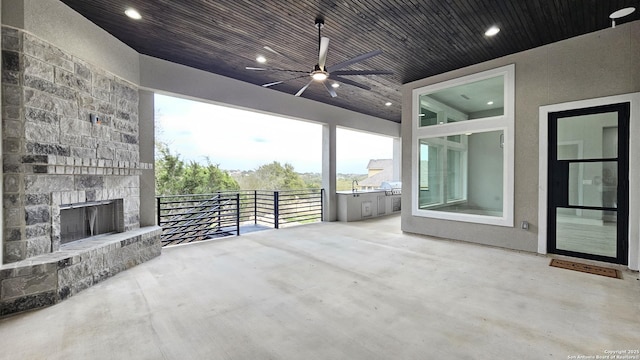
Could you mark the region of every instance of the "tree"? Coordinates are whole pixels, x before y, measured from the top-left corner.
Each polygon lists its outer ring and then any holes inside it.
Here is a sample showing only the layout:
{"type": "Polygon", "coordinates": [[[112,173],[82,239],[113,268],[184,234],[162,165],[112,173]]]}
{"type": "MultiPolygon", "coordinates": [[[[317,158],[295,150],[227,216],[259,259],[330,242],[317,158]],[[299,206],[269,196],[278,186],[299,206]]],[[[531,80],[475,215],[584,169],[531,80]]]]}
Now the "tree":
{"type": "Polygon", "coordinates": [[[180,158],[179,154],[173,155],[167,145],[159,142],[158,147],[158,157],[156,160],[156,195],[200,194],[213,193],[217,191],[232,190],[239,190],[240,186],[227,172],[219,169],[218,165],[212,164],[209,158],[206,158],[206,164],[202,165],[192,161],[187,164],[180,158]]]}
{"type": "Polygon", "coordinates": [[[272,163],[260,166],[256,171],[242,179],[242,184],[244,189],[275,190],[282,190],[303,189],[307,186],[298,173],[295,172],[294,168],[291,164],[285,163],[283,167],[279,162],[275,161],[272,163]]]}

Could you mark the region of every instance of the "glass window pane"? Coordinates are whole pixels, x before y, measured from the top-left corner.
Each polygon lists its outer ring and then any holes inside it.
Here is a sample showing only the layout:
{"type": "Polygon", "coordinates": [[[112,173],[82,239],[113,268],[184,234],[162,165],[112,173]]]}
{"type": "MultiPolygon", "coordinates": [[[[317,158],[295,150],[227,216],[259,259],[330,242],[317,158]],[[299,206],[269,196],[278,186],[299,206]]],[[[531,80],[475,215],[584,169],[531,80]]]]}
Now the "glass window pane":
{"type": "Polygon", "coordinates": [[[569,205],[574,206],[608,207],[613,208],[617,208],[617,162],[611,161],[609,162],[577,162],[569,164],[569,205]]]}
{"type": "Polygon", "coordinates": [[[425,108],[422,108],[420,114],[419,113],[420,121],[420,126],[427,126],[434,125],[438,123],[438,114],[425,108]]]}
{"type": "Polygon", "coordinates": [[[442,187],[439,179],[442,174],[441,156],[442,146],[428,140],[420,140],[419,169],[419,203],[421,208],[432,205],[442,203],[442,187]]]}
{"type": "Polygon", "coordinates": [[[610,257],[616,257],[617,253],[617,228],[615,211],[558,208],[556,216],[556,249],[610,257]]]}
{"type": "Polygon", "coordinates": [[[447,139],[449,141],[460,143],[461,143],[461,135],[454,135],[452,136],[448,136],[447,139]]]}
{"type": "Polygon", "coordinates": [[[456,86],[419,96],[420,106],[420,126],[429,126],[439,124],[449,123],[504,115],[504,75],[456,86]]]}
{"type": "Polygon", "coordinates": [[[591,159],[612,158],[617,158],[618,138],[618,112],[610,112],[609,113],[593,114],[578,116],[558,118],[557,125],[557,160],[563,160],[591,159]]]}
{"type": "Polygon", "coordinates": [[[503,131],[492,131],[470,134],[462,134],[440,138],[420,139],[420,195],[419,208],[436,211],[483,215],[490,216],[503,216],[503,180],[504,176],[503,149],[500,145],[500,141],[503,131]],[[423,186],[423,179],[428,179],[428,191],[423,186]]]}
{"type": "Polygon", "coordinates": [[[464,186],[466,182],[465,176],[466,172],[463,160],[464,152],[462,151],[449,149],[447,153],[447,169],[448,173],[447,190],[447,202],[450,202],[464,199],[464,186]]]}

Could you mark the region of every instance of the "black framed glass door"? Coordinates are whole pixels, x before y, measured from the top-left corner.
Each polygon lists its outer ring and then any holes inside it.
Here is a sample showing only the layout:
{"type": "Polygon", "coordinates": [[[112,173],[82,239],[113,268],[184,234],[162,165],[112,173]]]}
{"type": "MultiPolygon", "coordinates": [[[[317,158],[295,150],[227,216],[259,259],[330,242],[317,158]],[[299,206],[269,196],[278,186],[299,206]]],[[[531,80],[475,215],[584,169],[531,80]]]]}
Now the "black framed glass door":
{"type": "Polygon", "coordinates": [[[602,106],[549,113],[548,118],[549,122],[548,217],[548,252],[627,265],[628,233],[628,156],[630,103],[621,103],[602,106]]]}

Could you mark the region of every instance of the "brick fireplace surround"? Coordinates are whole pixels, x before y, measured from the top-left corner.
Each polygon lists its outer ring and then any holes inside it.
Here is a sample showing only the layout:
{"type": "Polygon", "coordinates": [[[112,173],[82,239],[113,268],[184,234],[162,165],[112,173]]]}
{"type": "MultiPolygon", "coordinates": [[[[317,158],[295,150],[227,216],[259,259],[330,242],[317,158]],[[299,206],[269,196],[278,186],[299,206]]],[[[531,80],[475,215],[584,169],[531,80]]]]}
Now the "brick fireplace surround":
{"type": "Polygon", "coordinates": [[[138,87],[21,30],[2,26],[2,88],[4,239],[4,264],[0,269],[0,316],[11,314],[54,304],[119,272],[160,255],[159,226],[140,227],[140,173],[153,170],[153,164],[139,162],[138,87]],[[60,205],[122,199],[122,232],[101,235],[60,245],[60,205]],[[94,124],[90,120],[90,114],[97,116],[100,121],[94,124]]]}

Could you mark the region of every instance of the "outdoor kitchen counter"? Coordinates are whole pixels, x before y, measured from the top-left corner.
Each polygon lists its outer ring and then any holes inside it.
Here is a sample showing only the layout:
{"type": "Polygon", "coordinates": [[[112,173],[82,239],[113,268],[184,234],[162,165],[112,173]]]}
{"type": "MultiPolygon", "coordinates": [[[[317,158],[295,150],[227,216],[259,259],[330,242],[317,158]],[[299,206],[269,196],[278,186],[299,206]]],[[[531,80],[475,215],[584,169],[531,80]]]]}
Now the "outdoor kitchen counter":
{"type": "Polygon", "coordinates": [[[382,189],[380,190],[370,190],[353,192],[351,191],[343,191],[337,192],[337,220],[346,222],[357,221],[370,218],[388,215],[400,212],[401,206],[401,194],[382,189]]]}

